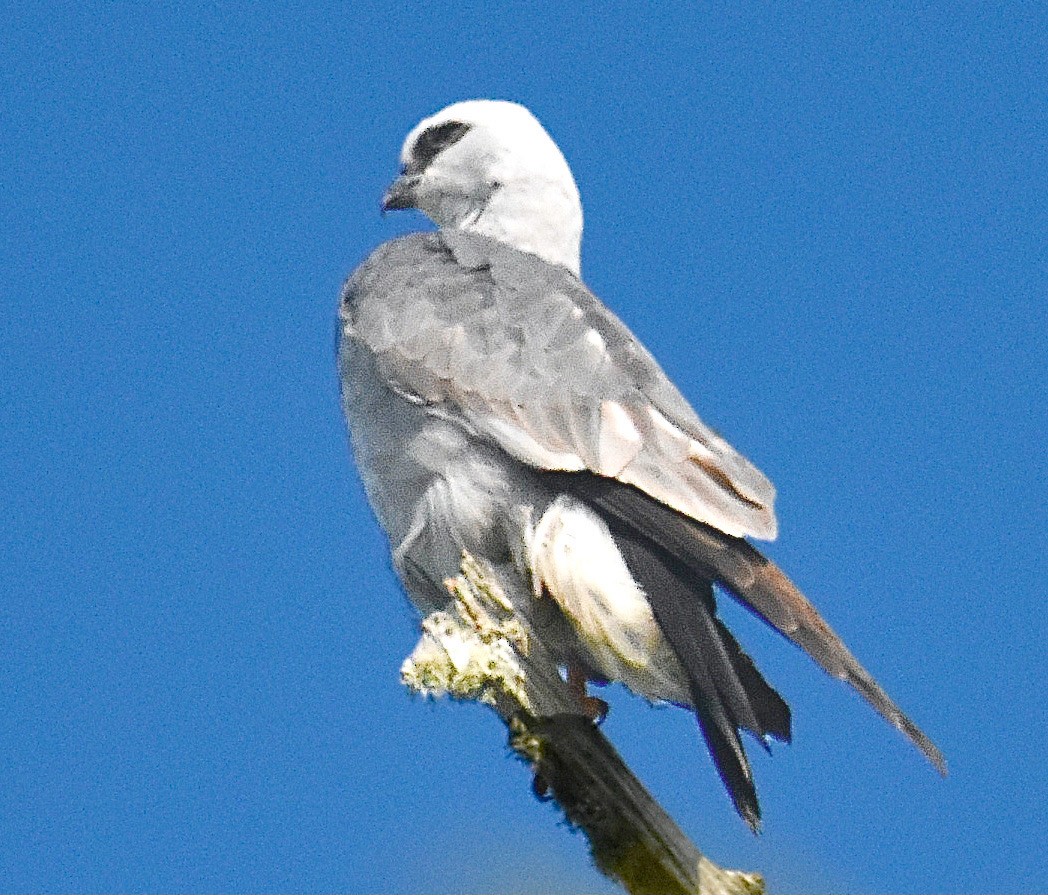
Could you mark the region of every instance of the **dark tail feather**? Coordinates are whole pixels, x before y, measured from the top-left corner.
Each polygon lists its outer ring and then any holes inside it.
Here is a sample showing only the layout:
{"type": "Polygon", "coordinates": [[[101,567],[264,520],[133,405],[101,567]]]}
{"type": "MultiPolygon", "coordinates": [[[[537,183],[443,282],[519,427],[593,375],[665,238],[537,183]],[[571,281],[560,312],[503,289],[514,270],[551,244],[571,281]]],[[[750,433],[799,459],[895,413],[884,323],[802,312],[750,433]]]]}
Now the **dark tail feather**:
{"type": "Polygon", "coordinates": [[[762,745],[768,748],[764,737],[769,735],[785,743],[791,742],[791,712],[788,705],[779,694],[765,680],[750,657],[743,652],[735,638],[719,619],[714,619],[726,646],[731,654],[734,669],[748,695],[757,719],[757,728],[746,728],[759,737],[762,745]]]}
{"type": "Polygon", "coordinates": [[[557,473],[559,487],[577,494],[612,517],[662,547],[695,575],[719,582],[740,602],[790,640],[806,651],[827,673],[848,683],[897,729],[904,733],[942,774],[946,774],[945,758],[929,738],[908,718],[853,655],[807,599],[778,567],[741,538],[732,537],[679,513],[634,488],[611,479],[584,473],[557,473]]]}
{"type": "Polygon", "coordinates": [[[789,709],[778,694],[767,684],[724,626],[717,620],[711,582],[683,577],[674,568],[674,559],[626,529],[614,531],[617,544],[633,576],[644,589],[656,619],[686,673],[696,717],[719,774],[737,810],[755,832],[760,828],[760,811],[752,774],[738,731],[741,726],[763,739],[766,735],[789,740],[789,709]]]}

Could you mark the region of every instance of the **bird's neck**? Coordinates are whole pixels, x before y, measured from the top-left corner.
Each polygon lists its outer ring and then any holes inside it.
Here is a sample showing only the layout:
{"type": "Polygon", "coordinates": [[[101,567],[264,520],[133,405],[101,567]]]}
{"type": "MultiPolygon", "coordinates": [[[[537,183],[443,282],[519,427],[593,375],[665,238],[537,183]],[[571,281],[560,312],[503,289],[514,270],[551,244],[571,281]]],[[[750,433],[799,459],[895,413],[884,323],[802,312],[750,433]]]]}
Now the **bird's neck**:
{"type": "Polygon", "coordinates": [[[554,183],[537,183],[531,180],[526,189],[515,189],[512,184],[502,184],[493,191],[483,206],[467,216],[458,224],[458,228],[503,242],[521,251],[535,255],[550,263],[565,267],[576,275],[580,276],[580,249],[582,229],[582,214],[578,194],[554,183]]]}

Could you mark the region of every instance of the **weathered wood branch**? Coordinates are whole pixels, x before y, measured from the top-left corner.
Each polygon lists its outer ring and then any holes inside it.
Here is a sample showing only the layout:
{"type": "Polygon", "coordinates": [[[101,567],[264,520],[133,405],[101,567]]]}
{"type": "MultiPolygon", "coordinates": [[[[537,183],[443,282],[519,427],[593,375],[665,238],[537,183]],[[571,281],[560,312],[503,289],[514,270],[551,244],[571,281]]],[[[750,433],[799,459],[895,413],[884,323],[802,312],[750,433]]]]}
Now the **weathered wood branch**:
{"type": "Polygon", "coordinates": [[[447,609],[424,619],[422,637],[401,669],[402,680],[417,693],[483,702],[493,708],[508,726],[510,747],[534,769],[536,793],[554,797],[572,825],[585,832],[596,867],[631,893],[715,893],[726,895],[764,892],[760,875],[723,869],[708,861],[639,782],[598,727],[585,715],[544,646],[544,633],[564,621],[551,605],[525,591],[511,568],[488,567],[465,554],[460,575],[446,583],[454,599],[447,609]]]}

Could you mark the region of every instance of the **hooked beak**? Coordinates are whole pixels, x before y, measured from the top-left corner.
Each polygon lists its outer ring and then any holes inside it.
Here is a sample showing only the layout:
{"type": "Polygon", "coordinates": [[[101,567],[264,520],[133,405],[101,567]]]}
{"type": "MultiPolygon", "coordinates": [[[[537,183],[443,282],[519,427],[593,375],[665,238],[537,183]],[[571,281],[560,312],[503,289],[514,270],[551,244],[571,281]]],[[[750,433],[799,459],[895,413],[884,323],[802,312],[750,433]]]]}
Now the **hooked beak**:
{"type": "Polygon", "coordinates": [[[383,212],[417,207],[417,201],[416,190],[420,179],[418,175],[403,173],[388,188],[383,198],[381,207],[383,212]]]}

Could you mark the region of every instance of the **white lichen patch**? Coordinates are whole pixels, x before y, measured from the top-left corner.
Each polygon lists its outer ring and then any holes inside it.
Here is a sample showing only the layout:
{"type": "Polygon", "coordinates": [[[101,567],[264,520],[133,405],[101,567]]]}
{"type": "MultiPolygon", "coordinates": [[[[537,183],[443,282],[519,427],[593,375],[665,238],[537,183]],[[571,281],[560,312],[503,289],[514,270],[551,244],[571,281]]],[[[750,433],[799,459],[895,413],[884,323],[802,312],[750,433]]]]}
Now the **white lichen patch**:
{"type": "Polygon", "coordinates": [[[436,612],[423,621],[423,635],[401,668],[401,682],[418,694],[435,698],[447,695],[460,699],[476,701],[494,706],[509,697],[525,709],[529,708],[524,674],[513,648],[505,637],[482,637],[470,627],[446,612],[436,612]]]}
{"type": "Polygon", "coordinates": [[[445,583],[455,599],[449,610],[432,613],[422,623],[422,637],[401,668],[401,681],[414,692],[433,698],[449,695],[453,698],[476,701],[494,706],[505,705],[508,701],[525,710],[531,709],[525,686],[525,675],[518,654],[527,656],[527,639],[524,627],[512,614],[512,605],[492,582],[487,581],[471,557],[463,556],[463,566],[470,578],[460,576],[445,583]]]}

